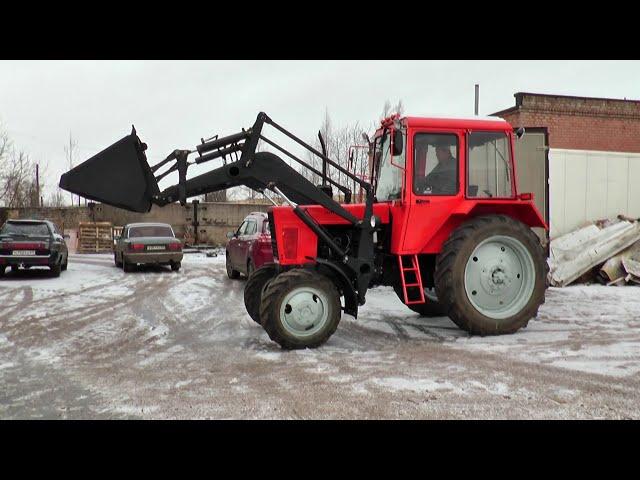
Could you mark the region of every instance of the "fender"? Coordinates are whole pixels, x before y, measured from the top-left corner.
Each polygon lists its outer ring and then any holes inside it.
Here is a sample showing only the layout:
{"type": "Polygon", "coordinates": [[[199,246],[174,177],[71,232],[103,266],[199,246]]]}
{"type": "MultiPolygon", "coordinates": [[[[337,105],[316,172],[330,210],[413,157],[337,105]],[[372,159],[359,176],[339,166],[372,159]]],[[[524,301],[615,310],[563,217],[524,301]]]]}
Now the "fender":
{"type": "Polygon", "coordinates": [[[344,311],[349,314],[357,318],[358,310],[358,305],[357,294],[347,276],[341,268],[333,262],[324,259],[316,258],[315,261],[317,262],[319,271],[325,270],[325,273],[332,277],[341,288],[345,301],[344,311]]]}
{"type": "Polygon", "coordinates": [[[483,215],[500,214],[507,215],[525,224],[532,228],[537,227],[549,229],[543,218],[540,214],[533,201],[489,201],[462,202],[459,207],[455,209],[447,219],[427,241],[420,253],[427,254],[435,254],[440,253],[443,244],[452,232],[462,223],[472,218],[483,215]]]}

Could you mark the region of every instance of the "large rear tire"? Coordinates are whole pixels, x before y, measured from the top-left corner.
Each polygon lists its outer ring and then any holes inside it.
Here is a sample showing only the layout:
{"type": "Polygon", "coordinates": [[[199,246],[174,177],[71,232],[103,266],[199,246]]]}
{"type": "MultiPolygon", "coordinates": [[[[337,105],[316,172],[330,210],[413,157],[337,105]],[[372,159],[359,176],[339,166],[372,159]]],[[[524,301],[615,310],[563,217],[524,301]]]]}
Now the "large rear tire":
{"type": "Polygon", "coordinates": [[[246,309],[250,317],[257,323],[261,325],[260,314],[260,308],[262,296],[263,293],[269,283],[276,275],[276,270],[274,266],[270,265],[265,265],[253,271],[250,275],[244,287],[244,301],[246,309]]]}
{"type": "Polygon", "coordinates": [[[260,311],[261,324],[271,339],[285,349],[315,348],[325,343],[336,330],[341,318],[341,310],[340,295],[336,287],[329,278],[312,270],[294,269],[279,274],[268,284],[262,296],[260,311]]]}
{"type": "Polygon", "coordinates": [[[462,329],[472,334],[486,335],[509,334],[527,326],[530,319],[536,316],[540,305],[544,302],[548,267],[543,250],[538,238],[528,226],[505,215],[479,216],[463,224],[450,235],[436,261],[435,280],[436,294],[451,320],[462,329]]]}

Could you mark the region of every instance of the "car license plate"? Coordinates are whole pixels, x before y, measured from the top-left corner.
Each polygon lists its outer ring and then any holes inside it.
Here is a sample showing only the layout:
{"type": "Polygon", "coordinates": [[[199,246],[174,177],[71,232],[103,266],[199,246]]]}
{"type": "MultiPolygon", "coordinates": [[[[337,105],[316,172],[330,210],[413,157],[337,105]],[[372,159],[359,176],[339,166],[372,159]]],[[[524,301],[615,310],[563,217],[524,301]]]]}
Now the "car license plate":
{"type": "Polygon", "coordinates": [[[12,252],[14,256],[27,256],[34,255],[36,254],[35,250],[15,250],[12,252]]]}
{"type": "Polygon", "coordinates": [[[160,246],[147,246],[147,250],[165,250],[165,246],[164,246],[158,245],[160,246]]]}

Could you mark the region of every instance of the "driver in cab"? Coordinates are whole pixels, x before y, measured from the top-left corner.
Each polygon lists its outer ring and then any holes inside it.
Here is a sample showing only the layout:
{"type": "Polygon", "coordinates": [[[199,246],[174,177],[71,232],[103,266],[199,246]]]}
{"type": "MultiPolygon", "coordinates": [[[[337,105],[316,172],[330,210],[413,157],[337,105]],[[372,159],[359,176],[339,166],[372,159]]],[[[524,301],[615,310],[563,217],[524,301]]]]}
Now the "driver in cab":
{"type": "Polygon", "coordinates": [[[425,178],[424,174],[426,165],[427,152],[430,145],[417,146],[416,151],[416,193],[423,194],[447,194],[454,195],[457,191],[457,159],[451,154],[451,147],[446,143],[440,142],[435,144],[435,153],[437,161],[436,165],[425,178]]]}

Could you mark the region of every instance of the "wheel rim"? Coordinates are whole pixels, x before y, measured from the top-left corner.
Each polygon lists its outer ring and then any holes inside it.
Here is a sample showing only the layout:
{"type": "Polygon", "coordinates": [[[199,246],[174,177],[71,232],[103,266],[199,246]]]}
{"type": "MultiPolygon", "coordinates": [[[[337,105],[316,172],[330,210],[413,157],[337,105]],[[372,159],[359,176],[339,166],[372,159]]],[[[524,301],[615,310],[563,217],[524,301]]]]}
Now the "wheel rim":
{"type": "Polygon", "coordinates": [[[482,314],[493,319],[504,319],[519,313],[527,304],[532,296],[535,284],[535,266],[532,256],[525,246],[518,240],[512,237],[498,235],[487,238],[477,245],[467,262],[464,275],[464,283],[467,297],[473,306],[482,314]]]}
{"type": "Polygon", "coordinates": [[[280,317],[282,325],[287,332],[297,337],[308,337],[313,335],[322,329],[327,322],[329,317],[329,302],[326,294],[319,290],[312,287],[305,286],[294,289],[285,296],[281,304],[280,313],[280,317]]]}

